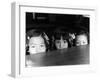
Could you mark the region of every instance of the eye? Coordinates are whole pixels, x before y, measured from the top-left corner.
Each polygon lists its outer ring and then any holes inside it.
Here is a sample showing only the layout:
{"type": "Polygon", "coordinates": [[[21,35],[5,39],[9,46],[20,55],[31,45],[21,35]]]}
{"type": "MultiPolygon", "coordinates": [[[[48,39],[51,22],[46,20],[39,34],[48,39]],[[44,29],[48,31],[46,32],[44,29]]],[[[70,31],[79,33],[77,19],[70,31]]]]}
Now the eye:
{"type": "Polygon", "coordinates": [[[64,44],[65,43],[68,41],[64,40],[64,44]]]}
{"type": "Polygon", "coordinates": [[[86,42],[83,42],[83,44],[86,44],[86,42]]]}
{"type": "Polygon", "coordinates": [[[35,46],[32,46],[32,48],[35,48],[35,46]]]}
{"type": "Polygon", "coordinates": [[[44,45],[39,45],[42,47],[44,47],[44,45]]]}
{"type": "Polygon", "coordinates": [[[76,42],[76,44],[80,44],[80,42],[76,42]]]}

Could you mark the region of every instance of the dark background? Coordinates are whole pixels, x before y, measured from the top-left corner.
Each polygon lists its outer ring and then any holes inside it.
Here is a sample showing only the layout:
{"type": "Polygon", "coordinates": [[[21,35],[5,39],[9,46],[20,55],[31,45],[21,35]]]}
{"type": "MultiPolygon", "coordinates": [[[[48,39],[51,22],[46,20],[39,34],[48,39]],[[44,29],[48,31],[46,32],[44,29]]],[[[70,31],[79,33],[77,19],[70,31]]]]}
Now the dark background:
{"type": "MultiPolygon", "coordinates": [[[[89,17],[85,17],[84,15],[80,15],[66,14],[57,14],[41,13],[35,13],[34,17],[33,18],[33,13],[31,13],[27,12],[26,15],[26,33],[29,30],[33,29],[37,29],[47,32],[45,33],[49,36],[49,40],[52,35],[53,35],[53,31],[55,31],[57,29],[61,29],[66,32],[73,32],[77,33],[81,30],[88,32],[89,32],[89,17]]],[[[57,65],[55,66],[62,65],[68,65],[85,64],[89,64],[89,45],[86,45],[77,47],[73,47],[66,49],[59,50],[55,50],[53,49],[52,51],[52,45],[50,44],[50,49],[51,51],[44,53],[37,54],[33,55],[31,55],[31,58],[30,58],[29,54],[28,57],[30,60],[32,57],[32,61],[37,64],[34,64],[34,66],[53,66],[57,65]]],[[[51,43],[53,42],[49,42],[51,43]]]]}
{"type": "Polygon", "coordinates": [[[34,13],[35,15],[35,17],[33,17],[33,13],[29,12],[26,12],[26,31],[27,31],[31,29],[39,29],[44,31],[48,33],[51,31],[55,30],[56,28],[60,28],[64,30],[64,31],[73,32],[77,32],[81,30],[83,30],[89,32],[89,17],[84,17],[84,15],[79,15],[75,14],[77,15],[69,14],[58,14],[44,13],[34,13]]]}

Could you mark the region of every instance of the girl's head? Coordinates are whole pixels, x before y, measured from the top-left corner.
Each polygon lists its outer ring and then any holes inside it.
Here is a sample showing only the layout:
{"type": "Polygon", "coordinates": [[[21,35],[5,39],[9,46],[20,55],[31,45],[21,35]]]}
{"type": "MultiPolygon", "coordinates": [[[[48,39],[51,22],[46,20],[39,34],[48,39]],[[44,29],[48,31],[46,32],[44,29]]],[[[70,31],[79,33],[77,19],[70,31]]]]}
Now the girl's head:
{"type": "Polygon", "coordinates": [[[47,35],[44,33],[40,31],[35,30],[31,30],[27,32],[26,38],[26,42],[27,50],[30,54],[34,54],[44,52],[46,52],[47,48],[47,38],[46,40],[47,35]]]}
{"type": "Polygon", "coordinates": [[[66,32],[58,31],[59,32],[55,32],[53,36],[54,40],[54,44],[56,48],[57,49],[61,49],[68,48],[69,44],[69,42],[68,38],[69,38],[67,33],[66,32]]]}
{"type": "Polygon", "coordinates": [[[87,45],[89,42],[88,37],[88,33],[84,32],[79,32],[81,33],[77,34],[75,41],[75,45],[78,46],[83,45],[87,45]]]}

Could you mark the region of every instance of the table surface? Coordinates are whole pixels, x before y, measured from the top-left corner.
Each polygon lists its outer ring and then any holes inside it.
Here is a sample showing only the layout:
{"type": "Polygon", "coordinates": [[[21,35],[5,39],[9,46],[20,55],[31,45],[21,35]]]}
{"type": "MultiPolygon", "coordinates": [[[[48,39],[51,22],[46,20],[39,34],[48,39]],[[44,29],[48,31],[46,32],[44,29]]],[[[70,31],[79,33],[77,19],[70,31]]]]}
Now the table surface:
{"type": "Polygon", "coordinates": [[[35,64],[32,66],[53,66],[68,65],[76,65],[85,64],[89,64],[89,45],[85,45],[83,46],[73,47],[71,48],[59,50],[52,51],[44,53],[40,53],[32,55],[28,55],[26,56],[26,60],[30,60],[35,64]]]}

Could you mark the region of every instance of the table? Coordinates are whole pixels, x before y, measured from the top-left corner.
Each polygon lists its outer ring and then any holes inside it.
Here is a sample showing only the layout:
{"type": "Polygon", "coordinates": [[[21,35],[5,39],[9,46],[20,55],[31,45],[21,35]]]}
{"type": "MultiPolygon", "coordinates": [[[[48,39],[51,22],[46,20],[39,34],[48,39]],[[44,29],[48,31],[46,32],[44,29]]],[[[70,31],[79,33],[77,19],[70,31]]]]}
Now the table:
{"type": "Polygon", "coordinates": [[[27,55],[26,57],[26,61],[27,59],[32,61],[34,64],[33,66],[54,66],[69,65],[76,65],[85,64],[89,64],[89,45],[85,45],[81,46],[75,47],[64,49],[58,50],[46,52],[47,53],[40,53],[32,55],[27,55]]]}

